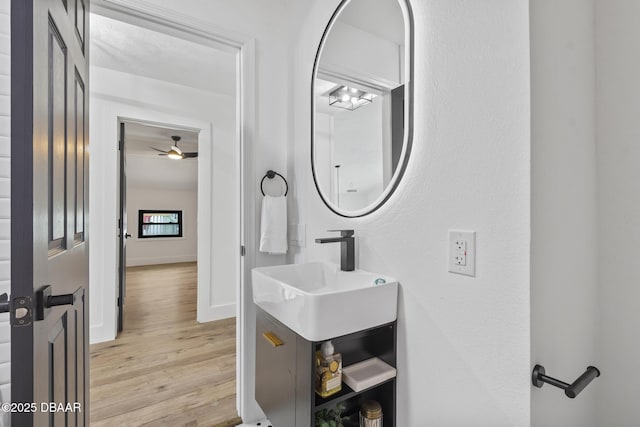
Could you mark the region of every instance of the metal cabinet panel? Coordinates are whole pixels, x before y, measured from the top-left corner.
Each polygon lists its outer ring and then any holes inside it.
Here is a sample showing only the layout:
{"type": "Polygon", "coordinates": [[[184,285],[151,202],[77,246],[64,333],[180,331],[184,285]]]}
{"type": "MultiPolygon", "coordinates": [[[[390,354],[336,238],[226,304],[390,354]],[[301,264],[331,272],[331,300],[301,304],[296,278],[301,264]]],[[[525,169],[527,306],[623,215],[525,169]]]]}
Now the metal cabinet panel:
{"type": "Polygon", "coordinates": [[[273,319],[258,308],[256,316],[256,372],[255,395],[256,400],[267,416],[273,426],[282,427],[296,425],[295,417],[296,387],[296,334],[273,319]]]}

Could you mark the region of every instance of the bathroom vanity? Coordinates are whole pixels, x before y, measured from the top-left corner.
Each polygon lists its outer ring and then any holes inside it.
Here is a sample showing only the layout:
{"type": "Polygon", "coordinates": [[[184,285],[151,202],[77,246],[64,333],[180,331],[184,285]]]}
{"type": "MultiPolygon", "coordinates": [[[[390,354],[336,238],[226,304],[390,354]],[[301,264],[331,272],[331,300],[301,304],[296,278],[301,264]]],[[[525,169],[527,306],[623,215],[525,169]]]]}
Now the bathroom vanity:
{"type": "Polygon", "coordinates": [[[341,391],[324,399],[315,394],[315,355],[324,341],[331,340],[336,352],[342,353],[343,375],[348,366],[376,357],[388,365],[391,370],[396,369],[397,303],[398,283],[395,278],[361,270],[342,271],[338,265],[322,262],[306,263],[254,268],[252,272],[253,299],[256,306],[256,400],[275,427],[313,427],[316,411],[335,409],[337,404],[345,402],[344,415],[356,413],[364,401],[373,399],[381,404],[385,427],[395,426],[396,377],[375,384],[356,392],[343,382],[341,391]]]}
{"type": "MultiPolygon", "coordinates": [[[[315,425],[315,413],[324,409],[334,409],[340,402],[346,404],[342,415],[349,415],[357,412],[364,401],[372,399],[380,403],[383,411],[383,422],[385,427],[395,427],[396,379],[392,378],[358,392],[353,390],[343,382],[341,391],[324,399],[315,394],[314,385],[315,353],[324,341],[309,341],[287,327],[260,307],[256,307],[256,369],[255,398],[271,422],[274,427],[306,427],[315,425]]],[[[395,321],[342,336],[331,338],[336,351],[342,354],[343,369],[351,365],[374,357],[378,357],[392,367],[396,368],[396,349],[397,329],[395,321]]]]}

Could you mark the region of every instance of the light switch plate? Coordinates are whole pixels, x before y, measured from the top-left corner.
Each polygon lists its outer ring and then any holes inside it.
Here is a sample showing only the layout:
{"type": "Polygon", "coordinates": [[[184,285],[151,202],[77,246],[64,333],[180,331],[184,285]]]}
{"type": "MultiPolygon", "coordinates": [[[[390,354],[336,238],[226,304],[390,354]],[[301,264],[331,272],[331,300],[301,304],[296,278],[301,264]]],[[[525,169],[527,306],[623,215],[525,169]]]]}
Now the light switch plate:
{"type": "Polygon", "coordinates": [[[459,230],[449,230],[449,272],[475,277],[476,240],[476,235],[475,231],[459,230]]]}

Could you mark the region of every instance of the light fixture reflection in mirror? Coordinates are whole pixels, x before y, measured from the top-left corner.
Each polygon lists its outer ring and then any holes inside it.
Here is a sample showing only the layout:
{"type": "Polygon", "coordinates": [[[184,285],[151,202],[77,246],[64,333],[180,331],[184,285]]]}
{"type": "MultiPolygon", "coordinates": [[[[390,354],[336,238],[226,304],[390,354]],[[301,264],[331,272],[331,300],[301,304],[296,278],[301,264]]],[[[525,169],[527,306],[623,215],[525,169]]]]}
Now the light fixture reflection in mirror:
{"type": "Polygon", "coordinates": [[[339,85],[337,88],[332,90],[328,95],[329,101],[329,105],[339,108],[350,110],[354,110],[372,102],[375,95],[361,90],[354,87],[351,87],[339,85]]]}
{"type": "Polygon", "coordinates": [[[404,171],[411,147],[412,113],[412,22],[410,4],[405,0],[345,0],[338,7],[325,31],[316,56],[312,81],[312,165],[315,184],[323,201],[333,212],[346,217],[359,217],[374,211],[388,199],[396,187],[404,171]]]}

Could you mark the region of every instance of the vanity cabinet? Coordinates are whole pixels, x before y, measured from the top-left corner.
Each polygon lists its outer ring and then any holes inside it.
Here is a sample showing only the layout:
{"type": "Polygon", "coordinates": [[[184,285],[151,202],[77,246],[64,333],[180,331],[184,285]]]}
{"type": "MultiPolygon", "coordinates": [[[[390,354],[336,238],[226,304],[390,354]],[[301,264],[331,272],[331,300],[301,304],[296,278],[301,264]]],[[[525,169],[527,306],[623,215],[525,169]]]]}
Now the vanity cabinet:
{"type": "MultiPolygon", "coordinates": [[[[395,427],[396,379],[391,379],[357,393],[343,382],[341,392],[325,398],[316,395],[314,388],[315,351],[319,351],[322,342],[310,342],[292,331],[260,308],[256,306],[256,367],[255,398],[274,427],[315,427],[315,413],[324,409],[334,409],[339,402],[345,405],[344,415],[350,415],[356,424],[345,424],[345,427],[357,426],[357,414],[362,403],[371,399],[378,401],[382,407],[385,427],[395,427]]],[[[395,322],[331,339],[336,351],[342,354],[343,368],[376,356],[396,368],[396,347],[397,327],[395,322]]]]}
{"type": "Polygon", "coordinates": [[[296,349],[297,335],[272,317],[263,312],[263,314],[258,313],[256,320],[256,375],[255,396],[261,407],[268,416],[273,426],[295,426],[295,399],[291,399],[296,394],[296,349]],[[272,342],[278,338],[281,342],[272,342]]]}

